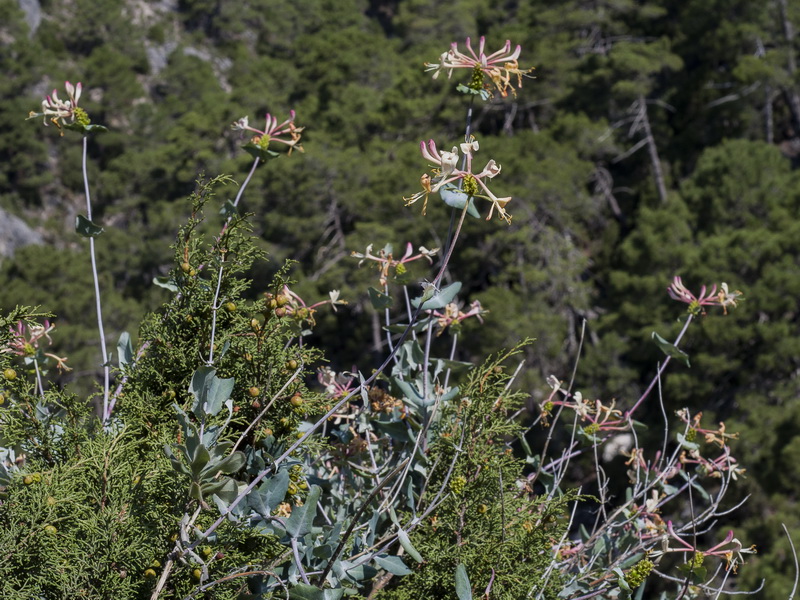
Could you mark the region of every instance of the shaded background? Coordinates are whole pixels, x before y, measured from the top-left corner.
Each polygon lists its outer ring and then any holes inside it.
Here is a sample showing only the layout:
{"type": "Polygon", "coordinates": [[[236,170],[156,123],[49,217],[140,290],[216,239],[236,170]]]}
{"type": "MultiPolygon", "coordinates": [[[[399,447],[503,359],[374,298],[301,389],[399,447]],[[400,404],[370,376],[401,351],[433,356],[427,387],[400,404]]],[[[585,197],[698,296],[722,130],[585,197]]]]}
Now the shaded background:
{"type": "MultiPolygon", "coordinates": [[[[635,402],[662,356],[650,340],[652,330],[674,339],[684,307],[667,299],[666,286],[678,274],[691,289],[724,280],[748,298],[732,315],[710,314],[690,330],[684,345],[693,366],[671,365],[663,387],[668,410],[687,406],[742,432],[734,449],[749,473],[736,492],[752,498],[732,517],[738,538],[759,545],[759,555],[741,570],[740,584],[751,587],[767,576],[763,598],[785,597],[791,589],[793,569],[781,521],[800,539],[800,441],[798,303],[800,295],[800,180],[794,168],[800,149],[800,99],[794,26],[800,22],[800,2],[790,0],[627,0],[509,1],[255,0],[247,3],[215,1],[0,0],[0,99],[0,309],[31,303],[57,313],[56,351],[68,354],[74,370],[63,383],[92,390],[98,357],[87,247],[72,231],[76,213],[83,212],[79,138],[23,118],[65,80],[84,82],[82,106],[111,132],[91,138],[89,169],[96,215],[107,231],[97,243],[109,343],[163,301],[165,292],[151,282],[169,269],[174,232],[189,210],[185,199],[199,173],[227,173],[242,181],[251,163],[229,123],[245,115],[258,128],[266,111],[282,116],[296,109],[307,153],[261,166],[242,200],[272,261],[253,271],[254,293],[266,290],[271,274],[287,257],[295,260],[296,291],[312,302],[339,288],[351,305],[337,313],[320,312],[315,341],[326,349],[335,370],[368,364],[384,351],[373,344],[378,326],[365,292],[377,275],[348,256],[367,247],[442,246],[450,217],[436,198],[423,219],[417,206],[403,209],[402,196],[416,191],[425,164],[418,153],[418,140],[432,137],[444,148],[462,137],[467,100],[454,92],[457,78],[433,80],[421,69],[455,42],[484,35],[492,51],[509,39],[522,45],[521,65],[537,68],[517,96],[476,105],[474,125],[481,144],[479,163],[494,157],[504,169],[492,186],[500,196],[512,195],[513,225],[469,220],[449,272],[464,283],[463,301],[478,299],[490,311],[483,326],[466,324],[457,358],[471,361],[528,336],[535,337],[520,384],[537,401],[547,393],[546,375],[568,376],[576,357],[583,319],[588,329],[576,383],[585,396],[616,400],[624,408],[635,402]]],[[[414,267],[411,276],[430,277],[428,269],[414,267]]]]}

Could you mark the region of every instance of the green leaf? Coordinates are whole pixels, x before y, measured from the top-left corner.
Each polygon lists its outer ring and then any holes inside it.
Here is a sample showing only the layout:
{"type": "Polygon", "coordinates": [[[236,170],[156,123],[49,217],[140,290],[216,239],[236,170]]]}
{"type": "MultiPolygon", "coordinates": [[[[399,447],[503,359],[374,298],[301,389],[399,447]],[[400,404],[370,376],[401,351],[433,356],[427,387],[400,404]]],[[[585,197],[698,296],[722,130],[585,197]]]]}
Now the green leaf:
{"type": "Polygon", "coordinates": [[[202,443],[197,448],[191,460],[190,468],[191,466],[192,475],[195,480],[199,479],[201,473],[207,466],[210,460],[210,454],[207,449],[202,443]]]}
{"type": "Polygon", "coordinates": [[[230,199],[227,199],[223,205],[220,210],[220,214],[227,219],[237,215],[238,212],[236,207],[230,199]]]}
{"type": "Polygon", "coordinates": [[[422,310],[429,310],[443,308],[448,304],[452,302],[455,297],[460,290],[462,286],[461,282],[454,282],[454,283],[440,290],[434,292],[432,296],[428,299],[424,295],[420,298],[413,299],[411,302],[416,309],[419,305],[420,301],[423,301],[422,310]]]}
{"type": "Polygon", "coordinates": [[[379,291],[374,288],[370,287],[368,290],[369,295],[372,306],[377,310],[389,308],[392,306],[393,302],[391,297],[379,291]]]}
{"type": "Polygon", "coordinates": [[[187,475],[191,475],[189,470],[184,463],[177,458],[174,454],[172,450],[169,446],[165,446],[164,450],[174,470],[180,473],[187,475]]]}
{"type": "Polygon", "coordinates": [[[463,564],[459,564],[456,568],[455,575],[455,585],[456,593],[459,599],[460,600],[473,600],[471,586],[465,566],[463,564]]]}
{"type": "Polygon", "coordinates": [[[97,225],[82,215],[78,214],[76,218],[75,231],[81,236],[87,238],[93,238],[98,236],[104,231],[103,228],[97,225]]]}
{"type": "Polygon", "coordinates": [[[129,364],[130,364],[133,359],[133,350],[130,335],[126,330],[120,336],[117,346],[118,363],[120,370],[129,364]]]}
{"type": "Polygon", "coordinates": [[[666,355],[681,361],[685,363],[687,367],[690,367],[690,363],[688,354],[678,348],[673,344],[663,338],[655,332],[652,333],[652,338],[660,348],[666,355]]]}
{"type": "Polygon", "coordinates": [[[404,563],[400,557],[387,555],[378,555],[374,557],[374,562],[381,568],[394,575],[401,576],[412,574],[414,572],[404,563]]]}
{"type": "Polygon", "coordinates": [[[198,418],[207,415],[215,416],[221,410],[224,403],[230,397],[234,384],[234,378],[221,379],[215,376],[216,369],[209,367],[201,367],[195,371],[190,384],[189,391],[196,399],[191,409],[198,418]]]}
{"type": "Polygon", "coordinates": [[[241,147],[246,151],[254,158],[258,158],[265,162],[271,159],[277,158],[281,155],[276,152],[264,149],[258,145],[251,143],[249,143],[241,147]]]}
{"type": "Polygon", "coordinates": [[[303,505],[299,507],[295,507],[286,523],[286,530],[292,538],[299,538],[304,536],[311,531],[317,508],[317,503],[321,494],[321,487],[314,485],[311,488],[303,505]]]}
{"type": "Polygon", "coordinates": [[[401,528],[398,531],[398,538],[399,542],[406,552],[415,560],[419,563],[423,563],[423,559],[419,552],[415,549],[411,542],[407,533],[401,528]]]}
{"type": "Polygon", "coordinates": [[[244,465],[246,461],[245,455],[241,451],[236,451],[218,463],[213,464],[213,470],[221,472],[225,474],[232,474],[240,470],[244,465]]]}
{"type": "Polygon", "coordinates": [[[108,128],[102,125],[96,124],[92,124],[84,125],[76,122],[74,123],[66,123],[62,125],[65,129],[74,131],[85,134],[107,132],[108,128]]]}
{"type": "Polygon", "coordinates": [[[320,589],[315,586],[304,584],[298,584],[289,591],[289,596],[290,600],[339,600],[342,596],[344,592],[343,588],[335,589],[320,589]]]}

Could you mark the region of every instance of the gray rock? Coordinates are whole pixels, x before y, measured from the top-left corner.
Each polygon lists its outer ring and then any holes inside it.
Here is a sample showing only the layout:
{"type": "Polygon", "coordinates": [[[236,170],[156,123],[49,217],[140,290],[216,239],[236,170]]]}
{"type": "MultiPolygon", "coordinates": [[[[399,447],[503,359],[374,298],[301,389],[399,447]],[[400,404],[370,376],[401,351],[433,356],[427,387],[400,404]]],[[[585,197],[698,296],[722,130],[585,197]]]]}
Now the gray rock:
{"type": "Polygon", "coordinates": [[[12,257],[17,249],[24,246],[33,244],[40,245],[45,242],[41,234],[30,227],[20,218],[0,208],[0,257],[12,257]]]}
{"type": "Polygon", "coordinates": [[[32,38],[41,23],[42,15],[41,6],[39,0],[18,0],[19,7],[24,13],[26,22],[29,27],[29,38],[32,38]]]}

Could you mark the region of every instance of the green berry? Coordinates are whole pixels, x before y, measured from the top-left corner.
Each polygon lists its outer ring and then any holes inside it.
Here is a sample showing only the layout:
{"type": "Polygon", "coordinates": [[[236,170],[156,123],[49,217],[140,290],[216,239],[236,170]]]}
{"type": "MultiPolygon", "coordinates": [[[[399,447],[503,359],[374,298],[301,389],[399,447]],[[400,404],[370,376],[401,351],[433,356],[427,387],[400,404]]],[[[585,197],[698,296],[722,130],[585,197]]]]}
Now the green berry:
{"type": "Polygon", "coordinates": [[[257,386],[253,386],[248,389],[248,394],[252,397],[258,397],[260,394],[260,390],[257,386]]]}
{"type": "Polygon", "coordinates": [[[189,262],[183,262],[180,266],[181,270],[185,273],[189,273],[190,272],[192,268],[189,262]]]}
{"type": "Polygon", "coordinates": [[[156,578],[157,574],[155,570],[151,568],[149,568],[144,571],[144,577],[147,579],[152,579],[156,578]]]}
{"type": "Polygon", "coordinates": [[[56,527],[52,525],[48,525],[44,527],[44,532],[48,534],[49,535],[55,535],[58,531],[56,527]]]}
{"type": "Polygon", "coordinates": [[[224,306],[227,311],[231,313],[236,311],[237,307],[235,303],[233,302],[227,302],[224,306]]]}
{"type": "Polygon", "coordinates": [[[206,559],[210,557],[213,551],[212,551],[211,547],[206,545],[200,548],[200,552],[201,556],[206,559]]]}
{"type": "Polygon", "coordinates": [[[17,378],[17,374],[15,370],[11,368],[6,368],[3,372],[4,378],[9,381],[13,381],[17,378]]]}
{"type": "Polygon", "coordinates": [[[298,365],[297,361],[293,359],[292,359],[288,361],[287,361],[285,365],[286,369],[291,370],[293,370],[297,369],[298,365]]]}
{"type": "Polygon", "coordinates": [[[202,577],[202,571],[200,568],[196,568],[191,571],[191,577],[197,581],[200,581],[202,577]]]}
{"type": "Polygon", "coordinates": [[[298,408],[302,406],[303,404],[303,398],[298,394],[296,394],[291,397],[290,402],[291,403],[293,407],[298,408]]]}

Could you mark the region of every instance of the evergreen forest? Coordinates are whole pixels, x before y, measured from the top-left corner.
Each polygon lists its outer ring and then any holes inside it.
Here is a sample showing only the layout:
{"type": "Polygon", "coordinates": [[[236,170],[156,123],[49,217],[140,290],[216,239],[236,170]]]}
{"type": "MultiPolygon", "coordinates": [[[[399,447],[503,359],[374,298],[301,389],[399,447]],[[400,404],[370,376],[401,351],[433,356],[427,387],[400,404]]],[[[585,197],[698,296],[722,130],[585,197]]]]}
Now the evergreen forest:
{"type": "MultiPolygon", "coordinates": [[[[103,386],[87,240],[75,234],[75,220],[85,209],[81,154],[73,133],[25,117],[65,81],[82,82],[81,106],[109,131],[90,136],[86,148],[95,222],[105,229],[96,242],[107,340],[116,357],[118,337],[127,330],[133,347],[159,327],[147,316],[172,301],[177,232],[218,234],[218,207],[205,208],[210,221],[187,226],[201,182],[223,174],[238,182],[216,190],[218,204],[234,198],[254,159],[242,149],[248,138],[230,127],[245,115],[260,129],[264,114],[296,114],[303,148],[254,171],[239,206],[253,235],[252,257],[236,275],[251,287],[232,283],[239,305],[259,302],[281,280],[300,298],[327,298],[334,289],[346,304],[318,310],[302,348],[309,399],[319,387],[314,369],[370,374],[391,351],[375,270],[363,255],[447,247],[453,212],[433,193],[423,218],[421,202],[405,207],[403,199],[419,188],[420,141],[432,139],[444,150],[464,141],[465,113],[480,144],[479,165],[496,156],[512,222],[486,221],[488,204],[477,204],[481,218],[467,217],[443,281],[459,281],[462,308],[478,300],[482,318],[459,321],[453,362],[478,364],[511,348],[525,365],[515,377],[517,428],[496,435],[519,435],[532,447],[546,442],[559,451],[571,444],[537,423],[556,377],[584,395],[627,410],[643,394],[667,355],[674,359],[658,380],[658,395],[641,405],[638,436],[660,447],[663,417],[686,407],[713,427],[721,421],[743,471],[727,492],[723,508],[736,508],[712,523],[718,542],[728,530],[758,551],[726,579],[725,590],[757,590],[752,598],[789,598],[797,574],[791,542],[800,540],[800,145],[800,0],[423,0],[0,0],[0,233],[0,313],[9,314],[23,304],[54,315],[53,354],[67,356],[71,371],[54,375],[54,387],[86,398],[103,386]],[[520,44],[524,83],[506,95],[457,94],[464,73],[426,72],[454,44],[484,38],[489,49],[520,44]],[[676,276],[691,290],[724,282],[744,297],[733,310],[695,310],[695,320],[678,349],[667,342],[683,331],[685,309],[667,294],[676,276]]],[[[564,478],[573,496],[582,494],[571,527],[590,526],[600,508],[595,460],[587,455],[574,460],[564,478]]],[[[602,462],[609,506],[623,498],[630,471],[624,456],[602,462]]],[[[428,260],[397,268],[388,287],[421,293],[417,281],[434,277],[428,260]]],[[[414,598],[413,593],[390,583],[381,598],[414,598]]],[[[432,339],[440,354],[450,351],[447,334],[432,339]]],[[[411,537],[434,555],[435,543],[411,537]]],[[[639,598],[670,588],[663,581],[639,598]]],[[[172,597],[190,597],[177,583],[172,597]]]]}

